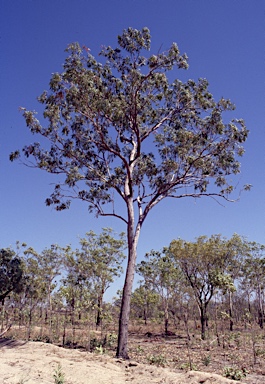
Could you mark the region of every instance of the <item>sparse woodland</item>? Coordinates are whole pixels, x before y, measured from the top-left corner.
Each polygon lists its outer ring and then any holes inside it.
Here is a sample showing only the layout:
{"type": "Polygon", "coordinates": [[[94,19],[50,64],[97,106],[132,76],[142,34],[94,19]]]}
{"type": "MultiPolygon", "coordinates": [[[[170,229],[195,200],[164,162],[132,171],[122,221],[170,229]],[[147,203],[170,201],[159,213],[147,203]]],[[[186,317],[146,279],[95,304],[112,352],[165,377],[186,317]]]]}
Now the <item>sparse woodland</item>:
{"type": "MultiPolygon", "coordinates": [[[[265,271],[264,246],[235,235],[229,240],[218,235],[214,235],[209,238],[202,236],[190,243],[180,239],[173,240],[169,246],[160,251],[151,250],[137,266],[139,284],[132,294],[129,345],[130,356],[136,361],[188,370],[214,371],[228,377],[243,378],[249,373],[265,374],[264,293],[265,271]]],[[[91,231],[80,242],[80,247],[74,251],[70,246],[63,248],[55,244],[39,253],[24,244],[17,244],[17,249],[1,251],[1,295],[4,291],[3,279],[6,272],[10,281],[12,274],[7,267],[7,252],[20,263],[23,273],[12,289],[2,301],[1,318],[1,331],[5,336],[45,342],[98,353],[114,354],[117,343],[118,317],[121,298],[119,291],[111,303],[104,301],[104,294],[122,270],[121,264],[124,258],[124,233],[116,237],[111,229],[106,228],[98,235],[91,231]]]]}

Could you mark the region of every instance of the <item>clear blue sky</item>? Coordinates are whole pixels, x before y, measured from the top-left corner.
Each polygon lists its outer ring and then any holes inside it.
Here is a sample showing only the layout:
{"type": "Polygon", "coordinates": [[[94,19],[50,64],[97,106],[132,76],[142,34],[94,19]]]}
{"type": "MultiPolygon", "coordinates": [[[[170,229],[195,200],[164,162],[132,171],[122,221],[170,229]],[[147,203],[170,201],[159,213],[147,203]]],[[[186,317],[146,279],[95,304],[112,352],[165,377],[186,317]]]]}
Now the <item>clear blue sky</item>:
{"type": "MultiPolygon", "coordinates": [[[[265,2],[261,0],[107,0],[0,0],[0,90],[1,94],[0,113],[0,247],[13,246],[17,240],[24,242],[40,251],[54,243],[61,245],[71,244],[74,248],[78,246],[78,236],[83,236],[89,229],[99,233],[102,227],[110,226],[118,232],[125,229],[120,221],[104,218],[98,219],[88,213],[85,203],[74,202],[69,211],[57,212],[43,203],[52,190],[53,177],[41,171],[27,168],[18,162],[9,163],[9,153],[35,140],[28,131],[18,108],[22,106],[28,109],[40,109],[36,99],[48,86],[52,72],[61,71],[65,56],[64,50],[70,42],[77,41],[89,47],[94,55],[98,53],[102,44],[116,46],[116,38],[126,27],[141,28],[146,26],[150,29],[152,37],[152,50],[165,49],[174,41],[179,45],[181,51],[188,54],[190,67],[187,74],[189,78],[206,77],[210,83],[210,89],[216,99],[222,96],[230,99],[238,106],[233,116],[245,119],[250,135],[245,147],[246,152],[242,160],[242,172],[238,178],[239,186],[248,183],[253,184],[253,191],[243,194],[239,202],[222,206],[209,199],[191,200],[166,200],[153,210],[144,225],[138,249],[139,261],[149,249],[159,249],[169,244],[171,240],[178,237],[191,241],[201,235],[221,234],[229,238],[235,232],[257,242],[265,243],[265,181],[264,177],[265,153],[264,109],[265,63],[265,2]]],[[[122,286],[122,282],[117,282],[114,291],[122,286]]],[[[174,77],[179,75],[177,69],[174,77]]]]}

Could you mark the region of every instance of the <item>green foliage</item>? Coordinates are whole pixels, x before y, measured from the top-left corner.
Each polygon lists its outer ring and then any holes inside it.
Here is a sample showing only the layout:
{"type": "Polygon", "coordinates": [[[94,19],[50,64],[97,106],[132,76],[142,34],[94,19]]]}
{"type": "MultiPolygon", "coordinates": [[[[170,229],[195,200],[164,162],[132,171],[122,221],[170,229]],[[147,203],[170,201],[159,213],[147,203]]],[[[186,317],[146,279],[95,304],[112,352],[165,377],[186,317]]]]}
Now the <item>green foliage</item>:
{"type": "Polygon", "coordinates": [[[160,252],[153,250],[145,255],[146,259],[137,265],[137,273],[142,277],[141,284],[141,291],[136,292],[142,294],[142,301],[139,301],[138,304],[144,304],[145,312],[148,313],[148,307],[152,306],[152,307],[160,301],[162,306],[165,324],[165,334],[168,330],[169,302],[173,295],[180,285],[182,278],[181,272],[180,271],[174,260],[169,253],[167,248],[165,248],[160,252]]]}
{"type": "Polygon", "coordinates": [[[259,357],[265,358],[265,349],[256,348],[255,351],[256,356],[261,356],[259,357]]]}
{"type": "Polygon", "coordinates": [[[229,240],[223,238],[219,235],[212,235],[211,237],[201,236],[193,243],[180,240],[173,240],[170,246],[170,250],[178,265],[181,270],[194,291],[195,296],[198,301],[203,300],[206,304],[210,299],[217,288],[221,289],[223,292],[235,290],[232,277],[228,272],[232,272],[231,268],[235,265],[236,258],[241,249],[242,240],[236,234],[229,240]]]}
{"type": "Polygon", "coordinates": [[[152,365],[160,366],[165,367],[167,363],[167,360],[165,356],[161,354],[157,355],[151,355],[147,357],[148,362],[152,365]]]}
{"type": "Polygon", "coordinates": [[[143,261],[137,265],[137,273],[143,277],[143,283],[147,286],[154,288],[161,294],[167,294],[167,291],[172,291],[175,287],[181,277],[178,267],[169,253],[167,248],[164,248],[162,252],[158,252],[153,250],[145,256],[148,261],[143,261]]]}
{"type": "Polygon", "coordinates": [[[235,367],[225,367],[224,369],[224,373],[223,375],[228,378],[233,380],[237,380],[239,381],[246,377],[248,373],[248,371],[244,368],[240,369],[235,367]]]}
{"type": "Polygon", "coordinates": [[[233,341],[236,345],[239,348],[241,344],[242,340],[242,336],[240,332],[231,332],[233,333],[229,333],[228,337],[228,341],[231,342],[233,341]]]}
{"type": "Polygon", "coordinates": [[[66,277],[62,279],[62,285],[59,291],[66,301],[71,310],[78,311],[85,308],[90,309],[95,308],[97,315],[96,325],[100,325],[102,320],[107,318],[109,314],[103,310],[107,308],[103,306],[103,298],[106,291],[115,278],[119,277],[122,272],[121,264],[125,257],[123,253],[125,245],[124,234],[120,233],[119,238],[114,238],[112,228],[103,228],[102,232],[98,235],[91,231],[87,233],[85,237],[80,239],[81,248],[74,251],[69,247],[66,250],[64,262],[65,268],[68,273],[66,277]]]}
{"type": "Polygon", "coordinates": [[[9,249],[0,249],[0,301],[3,305],[6,297],[9,293],[13,291],[18,293],[22,290],[23,286],[22,278],[23,276],[23,268],[21,259],[17,256],[16,256],[15,252],[9,249]]]}
{"type": "Polygon", "coordinates": [[[219,290],[224,294],[227,292],[234,292],[235,290],[233,279],[236,274],[239,267],[238,262],[239,257],[245,251],[244,240],[239,236],[235,234],[230,240],[223,238],[219,235],[212,235],[209,239],[205,236],[201,236],[194,242],[187,242],[180,239],[173,240],[170,245],[169,250],[172,256],[183,273],[187,282],[190,286],[192,290],[200,311],[201,327],[201,333],[202,339],[205,339],[205,326],[208,306],[214,294],[219,290]]]}
{"type": "Polygon", "coordinates": [[[108,336],[107,334],[106,347],[108,347],[112,348],[117,346],[118,336],[118,335],[114,333],[110,333],[108,336]]]}
{"type": "Polygon", "coordinates": [[[59,277],[62,269],[62,263],[65,250],[57,245],[51,245],[51,248],[46,248],[40,253],[36,252],[32,247],[27,248],[24,252],[25,257],[25,281],[26,279],[25,289],[26,295],[31,298],[38,300],[46,300],[50,310],[51,310],[51,294],[55,289],[57,285],[54,278],[59,277]]]}
{"type": "Polygon", "coordinates": [[[132,294],[131,303],[131,309],[133,316],[144,319],[146,323],[147,320],[153,316],[157,315],[157,310],[160,299],[160,297],[158,293],[152,289],[148,289],[146,285],[140,285],[140,287],[137,287],[132,294]]]}
{"type": "Polygon", "coordinates": [[[54,383],[57,384],[64,384],[65,380],[65,376],[62,370],[61,364],[58,364],[58,365],[53,376],[54,378],[54,383]]]}
{"type": "Polygon", "coordinates": [[[86,233],[86,237],[80,239],[81,251],[76,253],[79,265],[84,267],[82,272],[80,268],[80,280],[84,275],[81,273],[88,275],[90,274],[90,278],[93,283],[94,290],[98,292],[99,295],[105,293],[109,286],[114,280],[114,278],[119,277],[122,271],[121,264],[125,257],[123,253],[125,246],[124,232],[120,234],[118,239],[113,238],[113,230],[110,228],[103,228],[102,233],[97,235],[92,231],[86,233]]]}
{"type": "Polygon", "coordinates": [[[104,354],[105,351],[102,345],[99,345],[99,346],[95,348],[96,353],[100,354],[100,355],[104,354]]]}
{"type": "Polygon", "coordinates": [[[138,345],[136,349],[137,356],[138,355],[140,355],[144,353],[144,348],[140,345],[138,345]]]}

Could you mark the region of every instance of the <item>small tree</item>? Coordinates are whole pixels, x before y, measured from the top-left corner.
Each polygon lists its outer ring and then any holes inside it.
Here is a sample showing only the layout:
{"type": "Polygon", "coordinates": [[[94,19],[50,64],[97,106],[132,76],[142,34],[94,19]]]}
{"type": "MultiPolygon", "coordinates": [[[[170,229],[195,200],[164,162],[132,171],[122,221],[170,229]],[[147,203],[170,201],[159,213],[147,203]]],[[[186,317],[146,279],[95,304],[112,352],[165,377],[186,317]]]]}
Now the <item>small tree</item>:
{"type": "Polygon", "coordinates": [[[264,256],[265,246],[261,244],[254,242],[247,242],[248,250],[248,254],[243,263],[241,273],[241,286],[245,292],[251,289],[253,293],[254,291],[257,305],[258,317],[258,323],[261,329],[263,329],[265,316],[264,305],[265,281],[265,258],[264,256]]]}
{"type": "Polygon", "coordinates": [[[227,267],[235,256],[235,248],[230,246],[231,242],[221,238],[218,234],[209,238],[205,236],[200,237],[193,243],[184,241],[179,239],[171,242],[170,251],[174,257],[192,289],[200,312],[201,330],[201,336],[204,341],[205,336],[207,317],[207,310],[210,302],[217,289],[221,289],[225,291],[234,289],[233,281],[230,275],[226,273],[227,267]]]}
{"type": "Polygon", "coordinates": [[[160,299],[158,294],[153,290],[148,288],[146,284],[143,284],[136,288],[132,294],[131,302],[131,306],[135,316],[139,318],[143,318],[144,320],[145,325],[147,325],[148,321],[148,319],[152,317],[156,313],[156,309],[160,299]]]}
{"type": "MultiPolygon", "coordinates": [[[[64,265],[65,275],[62,279],[62,283],[59,289],[59,292],[63,300],[66,305],[66,314],[69,313],[72,327],[72,343],[76,342],[75,341],[75,337],[76,313],[80,319],[81,317],[81,312],[90,312],[92,306],[90,272],[86,267],[82,259],[80,259],[78,251],[73,251],[69,245],[66,250],[64,261],[64,265]]],[[[65,320],[63,343],[65,342],[65,334],[66,322],[65,320]]]]}
{"type": "Polygon", "coordinates": [[[121,264],[125,257],[123,253],[125,244],[124,233],[121,233],[119,239],[114,239],[112,229],[108,228],[104,228],[101,234],[97,235],[92,231],[86,233],[86,237],[80,239],[81,248],[81,252],[78,252],[78,257],[80,265],[83,263],[91,282],[92,289],[93,289],[97,298],[97,305],[96,303],[97,310],[96,325],[97,327],[101,325],[102,315],[102,310],[103,298],[105,293],[115,278],[119,277],[122,271],[121,264]]]}
{"type": "Polygon", "coordinates": [[[51,326],[52,300],[52,291],[56,288],[57,284],[55,280],[56,277],[60,276],[62,267],[62,262],[64,253],[64,249],[56,245],[51,245],[50,249],[45,248],[40,254],[30,247],[23,253],[28,256],[35,260],[38,267],[39,276],[40,280],[42,280],[45,287],[45,298],[42,298],[42,300],[47,301],[46,316],[50,323],[50,328],[51,326]]]}
{"type": "MultiPolygon", "coordinates": [[[[50,91],[42,94],[38,99],[44,106],[44,116],[48,123],[45,127],[37,119],[34,112],[22,108],[24,117],[31,132],[47,139],[48,145],[43,149],[38,141],[23,148],[25,158],[34,158],[33,166],[57,175],[65,175],[56,183],[53,193],[46,201],[47,205],[55,204],[57,210],[69,208],[72,199],[80,199],[88,203],[89,210],[101,216],[113,216],[121,220],[126,226],[128,250],[128,260],[120,312],[117,356],[128,358],[127,344],[130,304],[137,254],[137,246],[142,226],[152,208],[167,197],[176,198],[209,196],[228,200],[233,188],[230,175],[238,174],[241,166],[236,157],[243,155],[242,143],[246,140],[248,132],[242,119],[234,119],[228,123],[223,122],[223,112],[234,110],[234,104],[223,98],[216,102],[208,89],[208,82],[204,79],[184,83],[177,79],[170,83],[165,73],[176,68],[188,69],[188,60],[186,54],[181,55],[177,44],[173,43],[168,51],[144,56],[143,51],[150,51],[150,33],[148,29],[136,30],[129,28],[118,37],[118,48],[104,47],[100,53],[101,62],[91,55],[89,48],[82,48],[76,43],[70,44],[62,73],[54,73],[50,82],[50,91]],[[114,204],[120,199],[123,205],[114,204]]],[[[19,150],[10,155],[11,161],[19,156],[19,150]]]]}
{"type": "Polygon", "coordinates": [[[40,267],[35,257],[30,256],[24,259],[23,268],[24,275],[23,282],[23,290],[17,298],[19,302],[20,308],[20,314],[19,312],[20,322],[23,317],[23,313],[27,315],[28,327],[27,332],[27,336],[29,340],[31,336],[31,330],[33,322],[34,309],[41,303],[42,304],[46,302],[47,297],[46,282],[42,275],[43,271],[40,267]]]}
{"type": "Polygon", "coordinates": [[[139,275],[143,277],[143,283],[148,286],[155,290],[159,295],[162,302],[162,306],[164,314],[164,326],[165,334],[168,335],[169,315],[169,302],[172,297],[175,290],[179,283],[181,278],[181,274],[176,263],[174,259],[170,257],[169,253],[167,248],[164,248],[162,252],[152,250],[151,252],[146,254],[146,260],[137,265],[137,271],[139,275]]]}

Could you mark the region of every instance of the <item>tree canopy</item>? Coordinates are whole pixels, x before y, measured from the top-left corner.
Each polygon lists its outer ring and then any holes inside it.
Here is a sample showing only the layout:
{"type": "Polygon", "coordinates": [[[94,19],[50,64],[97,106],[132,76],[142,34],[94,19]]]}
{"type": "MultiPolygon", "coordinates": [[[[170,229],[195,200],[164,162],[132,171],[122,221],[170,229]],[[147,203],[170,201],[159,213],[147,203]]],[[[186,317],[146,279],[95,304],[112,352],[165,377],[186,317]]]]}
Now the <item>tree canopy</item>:
{"type": "MultiPolygon", "coordinates": [[[[119,48],[104,47],[100,53],[103,63],[98,62],[87,47],[81,48],[78,43],[70,44],[66,50],[69,55],[65,61],[63,73],[53,73],[50,83],[50,90],[43,93],[38,99],[44,106],[44,118],[49,122],[46,127],[42,126],[35,116],[35,112],[22,109],[26,122],[32,133],[42,135],[50,141],[50,149],[43,149],[38,142],[24,147],[23,152],[26,157],[35,157],[36,166],[51,173],[64,174],[65,178],[62,184],[57,184],[51,197],[46,200],[47,205],[55,204],[57,209],[64,209],[69,207],[71,200],[65,198],[67,194],[62,190],[62,186],[70,187],[73,197],[77,197],[88,202],[90,209],[101,215],[106,213],[102,206],[109,202],[115,203],[115,197],[110,191],[114,190],[125,202],[129,193],[133,193],[138,204],[145,208],[142,214],[142,220],[150,208],[165,197],[199,196],[209,194],[227,197],[233,190],[227,179],[227,175],[239,173],[240,165],[235,156],[243,154],[242,143],[246,140],[248,132],[242,119],[234,119],[227,124],[223,121],[222,114],[235,108],[230,100],[222,98],[216,102],[208,89],[208,81],[202,78],[197,81],[189,80],[184,83],[177,79],[170,83],[165,73],[175,68],[188,69],[188,59],[186,54],[182,55],[174,42],[167,52],[151,54],[149,58],[142,56],[142,50],[150,51],[150,34],[147,28],[139,31],[129,28],[118,38],[119,48]],[[213,192],[208,191],[209,180],[214,179],[217,187],[213,192]]],[[[17,151],[11,155],[11,159],[19,155],[17,151]]]]}

